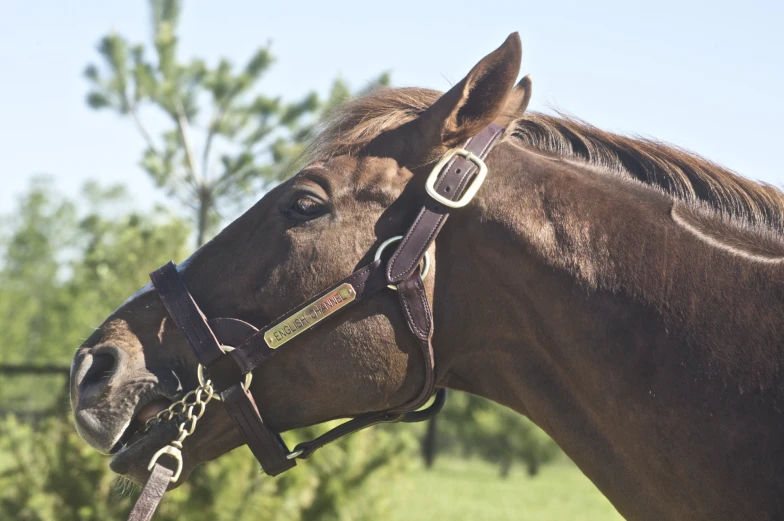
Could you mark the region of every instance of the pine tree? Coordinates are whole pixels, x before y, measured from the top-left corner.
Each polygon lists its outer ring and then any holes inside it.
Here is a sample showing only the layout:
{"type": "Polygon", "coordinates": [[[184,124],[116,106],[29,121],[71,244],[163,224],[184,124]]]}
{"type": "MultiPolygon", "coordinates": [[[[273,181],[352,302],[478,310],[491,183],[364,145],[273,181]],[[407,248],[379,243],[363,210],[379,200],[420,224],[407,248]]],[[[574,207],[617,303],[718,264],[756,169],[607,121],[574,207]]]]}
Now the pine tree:
{"type": "MultiPolygon", "coordinates": [[[[292,173],[295,161],[313,125],[324,111],[347,97],[350,91],[342,80],[336,80],[327,99],[323,101],[314,91],[293,102],[259,93],[257,86],[274,61],[269,44],[258,49],[243,67],[237,67],[224,57],[214,67],[199,58],[186,62],[179,60],[177,28],[182,6],[179,0],[151,0],[152,53],[142,44],[131,44],[123,36],[112,33],[102,38],[98,46],[102,65],[90,64],[84,72],[92,87],[87,96],[87,104],[95,109],[111,109],[132,120],[147,145],[140,163],[158,186],[190,210],[196,232],[196,242],[199,247],[214,233],[221,220],[221,210],[262,190],[292,173]],[[148,108],[163,113],[170,126],[155,137],[141,117],[148,108]]],[[[388,83],[388,75],[382,74],[371,86],[388,83]]]]}

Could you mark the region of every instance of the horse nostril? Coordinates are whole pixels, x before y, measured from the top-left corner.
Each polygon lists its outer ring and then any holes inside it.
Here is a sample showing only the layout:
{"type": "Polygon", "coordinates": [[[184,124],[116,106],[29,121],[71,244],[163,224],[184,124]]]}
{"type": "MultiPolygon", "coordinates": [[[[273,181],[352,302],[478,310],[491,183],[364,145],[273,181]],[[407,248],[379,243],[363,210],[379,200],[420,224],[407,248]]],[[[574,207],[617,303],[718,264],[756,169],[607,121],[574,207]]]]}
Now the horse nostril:
{"type": "Polygon", "coordinates": [[[116,364],[116,360],[115,356],[109,353],[102,353],[93,355],[91,364],[82,381],[82,384],[88,386],[100,383],[110,378],[115,369],[116,364]]]}

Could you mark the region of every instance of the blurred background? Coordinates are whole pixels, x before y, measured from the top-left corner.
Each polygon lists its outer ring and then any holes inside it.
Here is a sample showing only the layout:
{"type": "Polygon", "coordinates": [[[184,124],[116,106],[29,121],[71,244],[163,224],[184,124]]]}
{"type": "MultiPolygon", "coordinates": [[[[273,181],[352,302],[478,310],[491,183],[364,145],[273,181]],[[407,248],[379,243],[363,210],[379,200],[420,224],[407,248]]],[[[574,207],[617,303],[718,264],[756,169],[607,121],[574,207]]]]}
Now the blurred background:
{"type": "MultiPolygon", "coordinates": [[[[137,492],[116,484],[105,460],[77,438],[69,417],[66,374],[74,350],[107,315],[147,281],[147,273],[170,259],[180,261],[296,168],[296,156],[325,112],[348,97],[386,85],[447,89],[512,31],[520,31],[524,46],[523,74],[532,73],[535,91],[529,110],[566,112],[609,130],[655,137],[695,151],[750,178],[780,186],[784,176],[780,165],[784,36],[784,4],[777,2],[619,2],[420,2],[400,0],[392,4],[340,1],[274,5],[241,0],[124,2],[0,2],[0,151],[0,520],[60,521],[125,519],[137,492]]],[[[266,478],[244,447],[197,469],[187,484],[168,495],[158,513],[157,520],[411,520],[450,519],[617,520],[615,510],[545,434],[514,412],[467,394],[452,393],[441,416],[426,425],[376,427],[339,442],[277,479],[266,478]]],[[[287,434],[290,444],[324,430],[320,427],[287,434]]]]}

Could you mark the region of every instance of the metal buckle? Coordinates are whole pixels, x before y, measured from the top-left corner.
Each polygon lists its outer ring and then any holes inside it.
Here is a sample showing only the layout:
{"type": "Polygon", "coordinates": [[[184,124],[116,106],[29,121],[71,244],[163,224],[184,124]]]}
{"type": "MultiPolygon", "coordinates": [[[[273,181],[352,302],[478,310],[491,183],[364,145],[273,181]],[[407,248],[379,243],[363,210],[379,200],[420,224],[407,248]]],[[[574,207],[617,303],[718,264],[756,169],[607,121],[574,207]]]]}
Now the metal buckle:
{"type": "Polygon", "coordinates": [[[487,167],[483,160],[469,151],[461,148],[448,151],[435,166],[429,175],[425,185],[427,193],[435,200],[441,204],[450,208],[460,208],[466,206],[474,197],[484,181],[487,173],[487,167]],[[478,167],[478,171],[470,184],[465,190],[464,194],[456,201],[451,200],[438,193],[435,188],[435,185],[443,168],[456,154],[473,163],[478,167]]]}
{"type": "MultiPolygon", "coordinates": [[[[388,246],[398,241],[402,240],[405,237],[401,235],[392,237],[383,242],[377,249],[373,260],[376,261],[380,259],[383,252],[388,246]]],[[[424,280],[427,276],[430,266],[430,259],[429,252],[426,251],[421,264],[421,278],[424,280]]],[[[397,291],[397,287],[394,285],[388,285],[388,288],[397,291]]]]}
{"type": "Polygon", "coordinates": [[[164,455],[168,455],[174,458],[178,464],[175,472],[170,479],[170,483],[174,483],[179,479],[183,466],[183,461],[181,451],[179,448],[172,445],[166,445],[154,454],[148,466],[148,470],[151,471],[159,458],[164,455]]]}
{"type": "MultiPolygon", "coordinates": [[[[197,372],[197,376],[200,386],[205,387],[208,380],[204,376],[204,366],[198,363],[197,372]]],[[[245,373],[244,388],[247,392],[250,388],[250,385],[253,377],[252,372],[245,373]]],[[[236,349],[230,346],[219,346],[222,351],[227,354],[236,349]]],[[[212,398],[218,401],[222,401],[218,393],[215,393],[212,398]]]]}

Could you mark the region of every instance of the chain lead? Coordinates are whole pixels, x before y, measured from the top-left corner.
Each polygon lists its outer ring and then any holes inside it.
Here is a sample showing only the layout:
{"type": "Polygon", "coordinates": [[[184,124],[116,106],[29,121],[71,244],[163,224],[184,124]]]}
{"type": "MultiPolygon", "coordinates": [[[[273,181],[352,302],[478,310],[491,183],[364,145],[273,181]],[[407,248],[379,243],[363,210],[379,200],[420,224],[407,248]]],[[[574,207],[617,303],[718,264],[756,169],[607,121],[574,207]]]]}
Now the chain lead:
{"type": "Polygon", "coordinates": [[[203,384],[188,393],[182,398],[154,416],[145,422],[145,433],[151,426],[164,421],[169,421],[178,416],[185,415],[185,419],[178,426],[179,436],[169,444],[158,451],[151,460],[148,466],[148,470],[152,470],[158,459],[165,454],[174,458],[177,463],[177,468],[170,480],[173,484],[178,480],[182,470],[183,464],[181,451],[183,441],[194,432],[198,421],[203,416],[207,405],[215,396],[211,380],[206,380],[203,384]]]}

